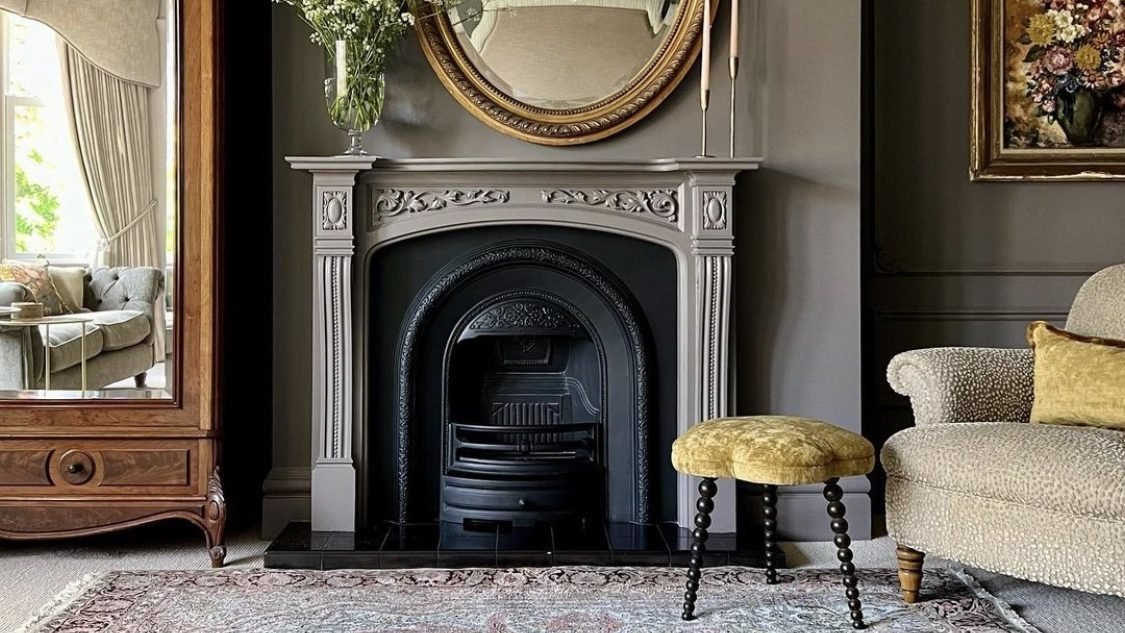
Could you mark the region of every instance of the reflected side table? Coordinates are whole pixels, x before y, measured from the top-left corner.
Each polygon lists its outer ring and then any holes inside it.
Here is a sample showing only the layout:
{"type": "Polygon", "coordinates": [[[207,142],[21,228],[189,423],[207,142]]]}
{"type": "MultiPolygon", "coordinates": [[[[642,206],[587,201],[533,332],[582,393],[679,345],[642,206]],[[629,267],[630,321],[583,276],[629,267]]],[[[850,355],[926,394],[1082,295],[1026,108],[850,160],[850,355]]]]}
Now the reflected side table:
{"type": "Polygon", "coordinates": [[[3,308],[0,312],[0,321],[0,325],[7,327],[43,327],[44,367],[44,391],[50,391],[51,368],[50,327],[56,325],[80,324],[80,354],[81,390],[84,394],[87,390],[87,349],[86,345],[87,325],[94,325],[93,317],[80,314],[72,314],[40,317],[24,319],[18,317],[19,309],[3,308]]]}

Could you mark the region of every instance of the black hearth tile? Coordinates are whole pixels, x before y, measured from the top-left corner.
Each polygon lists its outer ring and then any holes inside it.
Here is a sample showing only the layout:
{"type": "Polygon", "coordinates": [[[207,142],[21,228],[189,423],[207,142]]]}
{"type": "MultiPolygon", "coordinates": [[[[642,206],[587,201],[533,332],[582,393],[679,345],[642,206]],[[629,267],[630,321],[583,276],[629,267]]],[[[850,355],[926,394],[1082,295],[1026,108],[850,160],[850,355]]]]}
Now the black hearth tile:
{"type": "Polygon", "coordinates": [[[391,526],[390,524],[381,524],[374,527],[360,529],[355,534],[355,551],[372,551],[377,552],[381,550],[387,538],[387,534],[391,526]]]}
{"type": "Polygon", "coordinates": [[[492,553],[496,551],[499,526],[495,524],[484,526],[478,529],[467,529],[461,523],[441,523],[441,537],[437,547],[439,552],[452,551],[486,551],[492,553]]]}
{"type": "Polygon", "coordinates": [[[548,549],[536,551],[510,551],[498,550],[495,559],[495,565],[497,568],[542,567],[550,567],[556,564],[551,553],[548,549]]]}
{"type": "Polygon", "coordinates": [[[529,527],[515,527],[499,530],[496,547],[500,551],[549,551],[552,546],[551,531],[549,527],[544,525],[529,527]]]}
{"type": "Polygon", "coordinates": [[[479,567],[492,568],[496,567],[496,552],[494,548],[490,550],[438,550],[437,555],[437,567],[444,568],[470,568],[479,567]]]}
{"type": "Polygon", "coordinates": [[[326,570],[347,569],[378,569],[381,564],[379,551],[324,551],[322,555],[322,569],[326,570]]]}
{"type": "Polygon", "coordinates": [[[313,552],[307,551],[267,551],[264,556],[264,567],[272,569],[307,569],[320,570],[322,565],[322,553],[318,551],[313,552]]]}
{"type": "Polygon", "coordinates": [[[399,551],[383,550],[379,556],[379,565],[383,569],[438,568],[437,550],[417,551],[399,551]]]}
{"type": "Polygon", "coordinates": [[[556,525],[551,528],[553,540],[556,551],[599,551],[603,550],[608,552],[610,548],[608,535],[603,524],[599,523],[582,527],[575,525],[556,525]]]}
{"type": "Polygon", "coordinates": [[[497,567],[540,567],[552,565],[552,553],[553,549],[550,528],[546,526],[525,527],[514,527],[510,530],[501,530],[498,534],[496,563],[497,567]]]}
{"type": "Polygon", "coordinates": [[[356,534],[353,532],[330,532],[326,540],[320,549],[328,551],[340,551],[351,552],[356,550],[356,534]]]}
{"type": "Polygon", "coordinates": [[[663,522],[657,524],[670,549],[672,552],[683,551],[689,551],[692,541],[691,531],[685,528],[681,528],[678,524],[671,522],[663,522]]]}
{"type": "Polygon", "coordinates": [[[615,523],[608,523],[606,527],[610,542],[611,548],[615,553],[621,551],[650,551],[663,552],[666,556],[670,550],[658,527],[652,524],[615,523]]]}
{"type": "Polygon", "coordinates": [[[603,525],[597,524],[584,527],[574,526],[555,526],[551,528],[553,546],[552,563],[557,566],[578,566],[582,565],[605,566],[613,564],[613,556],[609,544],[608,536],[603,525]]]}
{"type": "Polygon", "coordinates": [[[382,552],[425,552],[436,553],[441,535],[440,524],[405,524],[403,525],[393,525],[389,527],[387,536],[381,549],[382,552]]]}
{"type": "Polygon", "coordinates": [[[320,532],[312,533],[310,522],[291,522],[286,527],[272,542],[267,551],[297,552],[318,550],[327,537],[327,533],[320,532]]]}

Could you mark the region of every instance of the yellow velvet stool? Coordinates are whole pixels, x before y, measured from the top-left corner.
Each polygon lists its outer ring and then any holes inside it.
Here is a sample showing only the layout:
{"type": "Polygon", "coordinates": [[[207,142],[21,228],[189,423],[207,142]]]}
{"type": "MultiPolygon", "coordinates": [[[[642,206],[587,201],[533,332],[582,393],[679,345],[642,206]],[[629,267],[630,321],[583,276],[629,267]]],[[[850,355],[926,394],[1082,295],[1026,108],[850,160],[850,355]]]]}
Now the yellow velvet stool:
{"type": "Polygon", "coordinates": [[[875,450],[870,442],[858,434],[821,421],[787,416],[753,416],[710,420],[695,425],[673,443],[672,462],[677,471],[701,478],[685,598],[683,620],[693,619],[714,497],[717,492],[716,478],[730,478],[762,485],[766,569],[767,583],[778,583],[776,567],[777,486],[825,483],[824,494],[839,559],[853,628],[864,628],[862,608],[851,551],[842,490],[838,484],[840,477],[867,475],[875,466],[875,450]]]}

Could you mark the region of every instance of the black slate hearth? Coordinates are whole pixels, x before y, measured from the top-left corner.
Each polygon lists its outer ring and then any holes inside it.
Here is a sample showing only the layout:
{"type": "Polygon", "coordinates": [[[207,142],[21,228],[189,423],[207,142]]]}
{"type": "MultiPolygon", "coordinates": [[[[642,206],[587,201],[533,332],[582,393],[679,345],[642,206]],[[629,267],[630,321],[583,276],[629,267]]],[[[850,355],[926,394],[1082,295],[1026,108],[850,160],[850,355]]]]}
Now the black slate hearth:
{"type": "MultiPolygon", "coordinates": [[[[537,567],[587,565],[606,566],[686,566],[690,553],[690,531],[669,523],[648,524],[608,523],[593,525],[514,527],[506,530],[496,525],[485,531],[469,530],[455,523],[412,524],[401,526],[389,523],[351,533],[337,532],[312,532],[308,523],[291,523],[265,552],[266,568],[307,569],[381,568],[386,569],[492,567],[537,567]]],[[[760,567],[765,564],[760,544],[720,533],[709,537],[706,561],[707,566],[735,565],[760,567]]],[[[783,555],[778,567],[786,566],[783,555]]]]}

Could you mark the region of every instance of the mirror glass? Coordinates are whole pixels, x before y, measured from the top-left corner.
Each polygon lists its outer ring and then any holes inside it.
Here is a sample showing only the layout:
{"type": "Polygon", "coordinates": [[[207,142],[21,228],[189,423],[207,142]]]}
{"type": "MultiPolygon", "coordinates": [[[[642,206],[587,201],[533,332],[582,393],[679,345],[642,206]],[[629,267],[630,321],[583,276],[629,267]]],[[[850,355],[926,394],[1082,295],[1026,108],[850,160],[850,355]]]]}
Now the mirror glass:
{"type": "Polygon", "coordinates": [[[498,90],[523,103],[546,109],[572,109],[590,105],[612,96],[627,86],[648,64],[660,49],[674,22],[682,0],[467,0],[450,9],[450,21],[460,45],[469,61],[498,90]]]}
{"type": "Polygon", "coordinates": [[[0,135],[0,398],[35,399],[165,399],[173,396],[178,209],[178,17],[176,0],[122,1],[112,14],[79,0],[52,3],[0,0],[0,82],[3,86],[0,135]]]}

